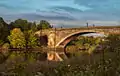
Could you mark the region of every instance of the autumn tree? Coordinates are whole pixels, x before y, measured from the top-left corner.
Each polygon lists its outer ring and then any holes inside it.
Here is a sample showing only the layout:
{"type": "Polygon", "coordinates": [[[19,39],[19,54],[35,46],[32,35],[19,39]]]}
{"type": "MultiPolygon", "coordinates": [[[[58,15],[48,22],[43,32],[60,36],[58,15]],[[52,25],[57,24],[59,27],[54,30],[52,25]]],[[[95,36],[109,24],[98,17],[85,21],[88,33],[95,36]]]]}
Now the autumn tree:
{"type": "Polygon", "coordinates": [[[14,48],[24,48],[25,46],[26,40],[25,42],[25,37],[22,31],[18,28],[15,28],[10,32],[10,36],[8,36],[9,41],[11,46],[14,48]]]}

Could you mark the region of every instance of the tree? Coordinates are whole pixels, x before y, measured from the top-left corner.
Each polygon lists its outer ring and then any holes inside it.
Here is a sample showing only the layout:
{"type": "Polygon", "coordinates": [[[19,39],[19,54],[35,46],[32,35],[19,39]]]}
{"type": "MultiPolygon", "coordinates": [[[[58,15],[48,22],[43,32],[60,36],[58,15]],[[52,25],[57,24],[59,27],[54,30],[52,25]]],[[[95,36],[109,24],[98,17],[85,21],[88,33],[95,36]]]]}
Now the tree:
{"type": "Polygon", "coordinates": [[[4,21],[2,17],[0,17],[0,40],[5,42],[6,40],[7,42],[7,36],[9,35],[9,31],[8,24],[4,21]]]}
{"type": "Polygon", "coordinates": [[[19,28],[23,31],[30,30],[32,25],[32,23],[31,23],[26,20],[20,19],[19,19],[15,20],[15,21],[10,23],[12,29],[13,28],[19,28]]]}
{"type": "Polygon", "coordinates": [[[26,20],[22,19],[19,19],[15,20],[15,21],[10,23],[9,25],[10,29],[11,30],[15,28],[19,28],[23,31],[22,32],[30,30],[36,31],[37,30],[36,23],[34,22],[29,22],[26,20]]]}
{"type": "Polygon", "coordinates": [[[41,29],[45,29],[52,28],[52,27],[49,22],[48,22],[45,20],[41,20],[39,24],[37,25],[37,29],[40,30],[41,29]]]}
{"type": "Polygon", "coordinates": [[[10,30],[11,30],[15,28],[14,23],[15,22],[11,22],[8,26],[10,30]]]}
{"type": "Polygon", "coordinates": [[[33,31],[31,29],[29,32],[29,37],[28,46],[31,47],[36,47],[37,45],[37,38],[35,36],[33,31]]]}
{"type": "Polygon", "coordinates": [[[32,48],[33,48],[37,46],[37,38],[35,36],[34,32],[31,30],[27,31],[24,32],[26,43],[26,48],[29,48],[27,47],[32,48]]]}
{"type": "Polygon", "coordinates": [[[36,23],[34,21],[33,23],[31,22],[28,24],[32,27],[30,29],[35,32],[36,31],[37,31],[36,23]]]}
{"type": "Polygon", "coordinates": [[[14,48],[24,48],[25,46],[26,40],[25,42],[25,37],[22,31],[18,28],[14,28],[10,33],[10,36],[8,36],[9,42],[10,40],[10,45],[14,48]]]}

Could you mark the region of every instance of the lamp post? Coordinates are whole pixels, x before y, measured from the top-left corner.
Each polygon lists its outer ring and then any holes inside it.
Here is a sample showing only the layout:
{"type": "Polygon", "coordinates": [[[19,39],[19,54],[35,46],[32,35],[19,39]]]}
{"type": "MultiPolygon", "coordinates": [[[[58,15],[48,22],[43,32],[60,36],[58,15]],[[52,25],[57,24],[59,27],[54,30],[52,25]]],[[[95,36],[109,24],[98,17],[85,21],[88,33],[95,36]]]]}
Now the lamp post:
{"type": "Polygon", "coordinates": [[[56,26],[55,29],[55,34],[54,43],[54,47],[56,53],[56,26]]]}
{"type": "Polygon", "coordinates": [[[89,26],[87,21],[86,25],[87,23],[87,28],[89,26]]]}
{"type": "MultiPolygon", "coordinates": [[[[39,36],[40,43],[40,47],[42,47],[42,41],[41,43],[42,39],[42,25],[40,25],[40,38],[39,36]]],[[[42,50],[42,49],[41,48],[41,50],[42,50]]]]}

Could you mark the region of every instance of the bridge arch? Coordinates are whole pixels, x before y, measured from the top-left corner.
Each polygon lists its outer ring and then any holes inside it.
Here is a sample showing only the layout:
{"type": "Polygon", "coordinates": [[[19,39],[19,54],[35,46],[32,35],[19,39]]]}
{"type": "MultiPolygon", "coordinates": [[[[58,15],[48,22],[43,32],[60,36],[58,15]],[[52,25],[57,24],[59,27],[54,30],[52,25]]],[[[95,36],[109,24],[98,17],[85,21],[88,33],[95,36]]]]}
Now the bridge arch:
{"type": "Polygon", "coordinates": [[[69,35],[65,37],[59,42],[57,43],[56,47],[60,47],[65,48],[68,43],[73,40],[77,37],[81,35],[93,33],[104,35],[103,33],[99,32],[94,32],[96,31],[90,32],[83,32],[79,31],[81,32],[76,32],[69,35]]]}

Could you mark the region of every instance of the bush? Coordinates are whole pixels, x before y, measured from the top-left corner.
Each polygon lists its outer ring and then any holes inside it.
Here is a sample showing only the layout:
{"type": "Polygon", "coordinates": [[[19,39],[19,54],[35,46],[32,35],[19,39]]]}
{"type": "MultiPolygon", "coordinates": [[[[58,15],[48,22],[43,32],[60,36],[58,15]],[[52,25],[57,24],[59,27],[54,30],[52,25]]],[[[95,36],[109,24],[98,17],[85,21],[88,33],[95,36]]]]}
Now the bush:
{"type": "Polygon", "coordinates": [[[10,44],[8,43],[4,43],[2,47],[3,48],[8,49],[10,46],[10,44]]]}
{"type": "Polygon", "coordinates": [[[4,43],[4,41],[0,40],[0,45],[1,47],[4,43]]]}

